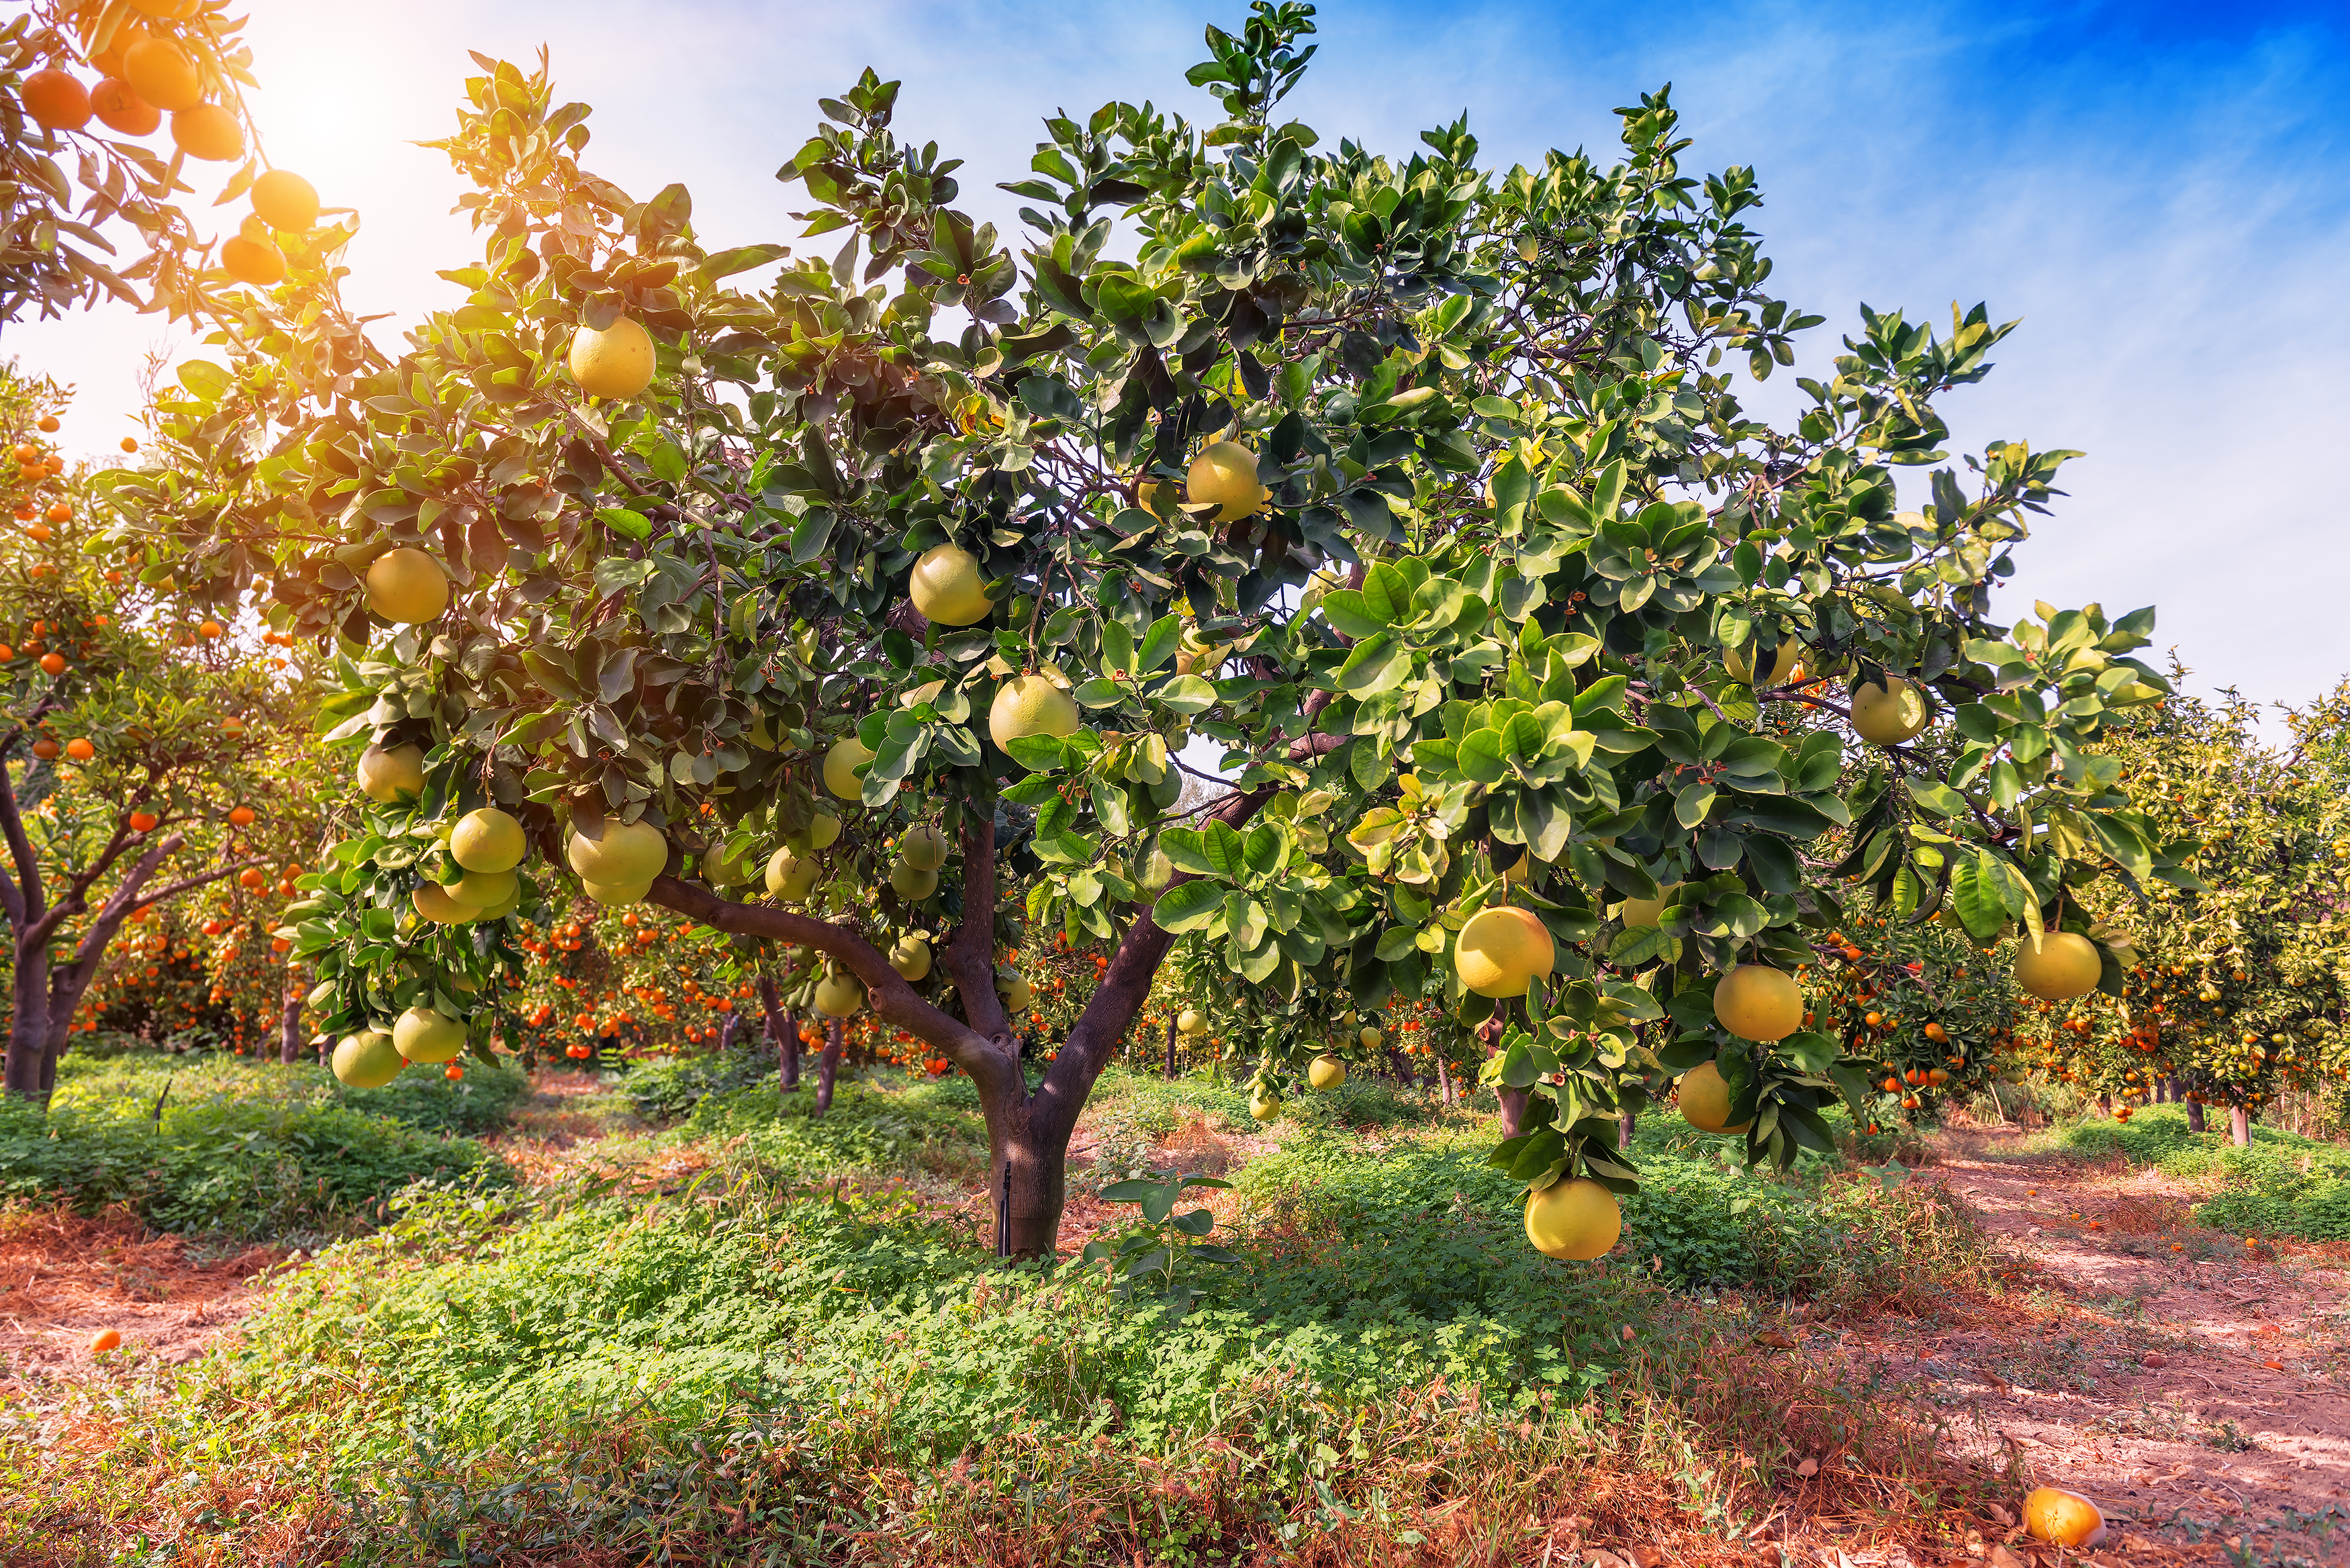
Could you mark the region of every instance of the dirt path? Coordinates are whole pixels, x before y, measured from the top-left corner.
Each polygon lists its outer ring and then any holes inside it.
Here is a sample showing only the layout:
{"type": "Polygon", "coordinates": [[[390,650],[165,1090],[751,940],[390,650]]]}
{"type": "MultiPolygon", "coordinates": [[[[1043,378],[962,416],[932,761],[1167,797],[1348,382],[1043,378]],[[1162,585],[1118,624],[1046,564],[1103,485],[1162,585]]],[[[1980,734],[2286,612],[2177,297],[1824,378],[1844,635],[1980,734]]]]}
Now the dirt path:
{"type": "Polygon", "coordinates": [[[2197,1192],[2153,1170],[2026,1154],[2022,1133],[1970,1128],[1943,1135],[1928,1173],[1973,1212],[2016,1263],[2011,1281],[2026,1287],[2010,1319],[1960,1311],[1940,1324],[1871,1323],[1852,1345],[1880,1374],[1950,1413],[1953,1446],[1991,1459],[2014,1453],[2034,1478],[2097,1498],[2113,1521],[2167,1543],[2227,1543],[2243,1563],[2350,1560],[2350,1322],[2345,1308],[2350,1247],[2257,1244],[2201,1230],[2188,1219],[2197,1192]]]}
{"type": "Polygon", "coordinates": [[[249,1307],[252,1278],[286,1255],[281,1248],[206,1249],[178,1236],[153,1236],[137,1219],[118,1212],[91,1220],[65,1211],[23,1210],[0,1215],[0,1393],[20,1392],[28,1385],[93,1368],[102,1355],[114,1366],[144,1363],[175,1366],[195,1359],[212,1340],[234,1327],[249,1307]],[[119,1348],[94,1352],[92,1340],[109,1329],[121,1336],[119,1348]]]}

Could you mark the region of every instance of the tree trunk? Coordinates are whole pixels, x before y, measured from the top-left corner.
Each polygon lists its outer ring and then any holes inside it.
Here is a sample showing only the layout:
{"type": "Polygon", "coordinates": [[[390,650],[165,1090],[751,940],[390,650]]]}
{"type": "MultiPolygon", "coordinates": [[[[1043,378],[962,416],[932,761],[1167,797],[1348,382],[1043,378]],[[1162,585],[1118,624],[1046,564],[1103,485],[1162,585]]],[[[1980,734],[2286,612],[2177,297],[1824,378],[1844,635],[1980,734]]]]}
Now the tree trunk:
{"type": "Polygon", "coordinates": [[[12,1016],[8,1037],[5,1078],[5,1092],[46,1104],[54,1080],[54,1052],[47,982],[49,963],[46,942],[32,950],[20,940],[16,945],[12,991],[12,1016]]]}
{"type": "Polygon", "coordinates": [[[766,1033],[778,1055],[781,1091],[787,1095],[796,1088],[799,1075],[799,1058],[796,1019],[782,1008],[776,985],[773,978],[763,974],[757,983],[766,1033]]]}
{"type": "Polygon", "coordinates": [[[2251,1145],[2251,1117],[2249,1110],[2245,1106],[2239,1105],[2230,1107],[2230,1141],[2235,1147],[2245,1147],[2251,1145]]]}
{"type": "Polygon", "coordinates": [[[732,1050],[742,1019],[738,1012],[730,1011],[723,1022],[716,1050],[717,1054],[723,1054],[732,1050]]]}
{"type": "Polygon", "coordinates": [[[1178,1077],[1176,1050],[1178,1032],[1174,1019],[1170,1016],[1167,1023],[1164,1051],[1164,1076],[1170,1080],[1178,1077]]]}
{"type": "Polygon", "coordinates": [[[1435,1058],[1437,1078],[1442,1103],[1449,1107],[1458,1105],[1458,1100],[1448,1073],[1443,1056],[1440,1054],[1435,1058]]]}
{"type": "Polygon", "coordinates": [[[833,1101],[837,1074],[843,1049],[843,1023],[835,1017],[827,1022],[827,1042],[818,1062],[818,1083],[814,1115],[819,1118],[828,1112],[833,1101]]]}
{"type": "Polygon", "coordinates": [[[2112,1101],[2109,1094],[2100,1093],[2096,1102],[2099,1113],[2103,1116],[2110,1117],[2113,1110],[2112,1101]]]}
{"type": "Polygon", "coordinates": [[[1523,1117],[1531,1098],[1527,1090],[1511,1088],[1505,1085],[1495,1085],[1495,1090],[1501,1111],[1501,1136],[1505,1138],[1518,1136],[1523,1129],[1523,1117]]]}
{"type": "Polygon", "coordinates": [[[1633,1144],[1637,1128],[1636,1114],[1627,1110],[1620,1114],[1618,1145],[1619,1148],[1628,1148],[1633,1144]]]}
{"type": "Polygon", "coordinates": [[[303,1040],[301,1026],[303,994],[299,989],[289,986],[284,1002],[281,1026],[281,1063],[288,1066],[300,1062],[303,1040]]]}
{"type": "Polygon", "coordinates": [[[2186,1102],[2188,1127],[2191,1134],[2202,1134],[2208,1130],[2204,1107],[2199,1099],[2189,1097],[2186,1102]]]}

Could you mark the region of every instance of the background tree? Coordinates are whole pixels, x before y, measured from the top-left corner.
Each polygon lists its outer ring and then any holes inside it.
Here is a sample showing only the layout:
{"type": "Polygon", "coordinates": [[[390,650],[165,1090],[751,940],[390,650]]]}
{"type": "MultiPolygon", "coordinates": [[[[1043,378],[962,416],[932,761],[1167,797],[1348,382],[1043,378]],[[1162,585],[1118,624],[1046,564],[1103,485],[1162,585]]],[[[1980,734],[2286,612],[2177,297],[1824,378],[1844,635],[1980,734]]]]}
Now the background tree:
{"type": "MultiPolygon", "coordinates": [[[[1651,1073],[1718,1061],[1756,1159],[1828,1141],[1820,1108],[1868,1068],[1786,1013],[1785,974],[1840,918],[1838,884],[1953,912],[1979,940],[2045,929],[2062,988],[2119,981],[2088,935],[2099,880],[2140,887],[2165,867],[2094,741],[2108,713],[2159,696],[2162,679],[2136,659],[2152,617],[2050,610],[2010,628],[1988,621],[1989,594],[2069,454],[2010,441],[1926,477],[1920,510],[1901,510],[1894,472],[1945,462],[1937,398],[1982,376],[2005,327],[1960,313],[1947,334],[1870,310],[1785,431],[1747,415],[1724,365],[1768,376],[1816,321],[1765,294],[1752,172],[1685,173],[1676,111],[1660,91],[1624,112],[1620,163],[1554,153],[1536,169],[1484,171],[1465,124],[1433,130],[1400,161],[1276,116],[1310,57],[1311,7],[1259,3],[1190,75],[1222,109],[1206,127],[1146,103],[1051,119],[1025,178],[1020,254],[954,208],[957,164],[890,132],[897,88],[867,72],[785,167],[831,259],[701,242],[681,185],[638,202],[580,166],[588,108],[556,105],[546,74],[485,59],[447,141],[486,245],[393,366],[355,374],[261,334],[226,344],[229,365],[158,413],[173,472],[117,482],[122,538],[220,597],[265,588],[296,636],[342,641],[328,743],[359,749],[381,797],[307,885],[298,951],[320,971],[337,1025],[490,1037],[520,919],[565,887],[823,955],[815,1003],[912,1033],[973,1078],[989,1126],[1003,1251],[1052,1249],[1074,1121],[1180,935],[1218,957],[1259,1016],[1437,997],[1461,1026],[1499,1029],[1500,1081],[1529,1102],[1499,1160],[1600,1220],[1636,1178],[1616,1143],[1651,1073]],[[1111,948],[1101,981],[1048,1066],[1021,1057],[1003,954],[1055,928],[1111,948]],[[463,812],[511,815],[531,856],[506,905],[442,840],[463,812]],[[1757,728],[1769,703],[1804,701],[1880,748],[1850,784],[1840,732],[1785,743],[1757,728]],[[1175,753],[1193,739],[1222,744],[1231,794],[1185,812],[1175,753]],[[785,855],[770,902],[708,877],[713,850],[730,863],[785,855]],[[951,933],[919,981],[889,955],[915,929],[951,933]],[[777,282],[754,295],[725,280],[781,259],[777,282]],[[1805,857],[1841,826],[1851,852],[1833,867],[1805,857]],[[1639,1027],[1669,1017],[1677,1038],[1644,1058],[1639,1027]]],[[[276,309],[326,296],[325,276],[289,286],[276,309]]]]}

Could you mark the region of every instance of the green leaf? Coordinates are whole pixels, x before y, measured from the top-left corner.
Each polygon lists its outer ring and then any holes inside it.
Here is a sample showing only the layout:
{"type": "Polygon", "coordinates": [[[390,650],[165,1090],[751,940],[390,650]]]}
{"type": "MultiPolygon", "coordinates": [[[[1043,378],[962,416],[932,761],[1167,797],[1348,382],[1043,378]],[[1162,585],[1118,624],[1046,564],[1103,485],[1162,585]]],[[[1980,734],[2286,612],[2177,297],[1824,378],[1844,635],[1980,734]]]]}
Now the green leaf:
{"type": "Polygon", "coordinates": [[[1161,895],[1153,906],[1151,919],[1163,930],[1178,934],[1203,928],[1222,908],[1222,889],[1207,880],[1190,880],[1176,885],[1161,895]]]}

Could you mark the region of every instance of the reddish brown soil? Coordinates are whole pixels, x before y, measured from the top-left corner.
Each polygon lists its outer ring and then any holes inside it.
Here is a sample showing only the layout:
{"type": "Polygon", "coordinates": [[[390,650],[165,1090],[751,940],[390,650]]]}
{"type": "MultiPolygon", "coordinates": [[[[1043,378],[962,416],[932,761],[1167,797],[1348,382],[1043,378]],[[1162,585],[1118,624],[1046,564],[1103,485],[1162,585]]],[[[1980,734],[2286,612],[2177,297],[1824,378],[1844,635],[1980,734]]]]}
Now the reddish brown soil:
{"type": "Polygon", "coordinates": [[[224,1252],[193,1246],[180,1237],[152,1235],[136,1218],[115,1212],[93,1220],[61,1211],[19,1210],[0,1213],[0,1394],[26,1383],[100,1366],[179,1365],[194,1359],[209,1342],[233,1326],[246,1311],[252,1278],[285,1255],[281,1249],[253,1247],[224,1252]],[[118,1349],[94,1353],[93,1339],[110,1328],[122,1338],[118,1349]]]}

